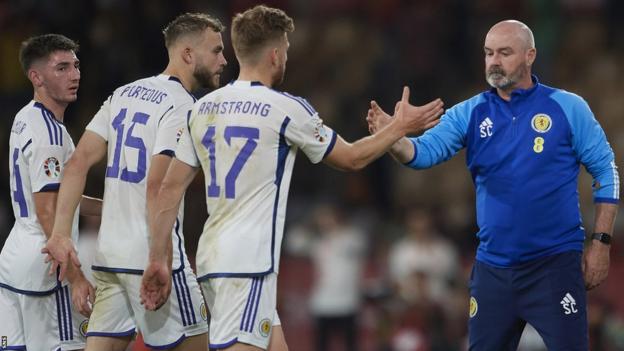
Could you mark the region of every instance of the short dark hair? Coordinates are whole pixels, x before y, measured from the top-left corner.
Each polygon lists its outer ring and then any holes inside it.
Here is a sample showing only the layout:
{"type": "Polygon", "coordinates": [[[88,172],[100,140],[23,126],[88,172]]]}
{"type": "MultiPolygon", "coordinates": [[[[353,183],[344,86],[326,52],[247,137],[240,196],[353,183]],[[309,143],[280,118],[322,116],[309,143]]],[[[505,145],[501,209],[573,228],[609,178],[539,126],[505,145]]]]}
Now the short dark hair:
{"type": "Polygon", "coordinates": [[[56,51],[72,51],[76,53],[80,46],[74,41],[60,34],[46,34],[32,37],[22,42],[19,54],[19,62],[25,74],[27,74],[33,63],[38,60],[45,58],[52,53],[56,51]]]}
{"type": "Polygon", "coordinates": [[[185,13],[178,16],[165,27],[162,32],[164,36],[165,46],[168,48],[178,40],[182,36],[189,34],[202,33],[206,28],[210,28],[218,33],[222,32],[225,28],[223,24],[216,18],[204,13],[185,13]]]}
{"type": "Polygon", "coordinates": [[[293,32],[295,28],[293,20],[283,11],[279,9],[268,7],[264,5],[259,5],[240,13],[236,14],[233,19],[231,33],[232,42],[236,55],[240,58],[245,59],[257,52],[257,49],[262,47],[267,43],[273,40],[278,39],[286,33],[293,32]]]}

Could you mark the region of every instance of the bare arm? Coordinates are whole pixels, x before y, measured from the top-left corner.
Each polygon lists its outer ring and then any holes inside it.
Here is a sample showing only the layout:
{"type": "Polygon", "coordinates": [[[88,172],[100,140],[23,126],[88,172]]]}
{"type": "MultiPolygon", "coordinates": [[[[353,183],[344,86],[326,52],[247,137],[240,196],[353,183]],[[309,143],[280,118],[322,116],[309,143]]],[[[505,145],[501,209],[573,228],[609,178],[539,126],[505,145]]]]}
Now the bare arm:
{"type": "Polygon", "coordinates": [[[373,135],[361,139],[353,143],[348,143],[339,137],[334,148],[325,160],[326,163],[335,168],[342,170],[352,171],[361,169],[388,151],[392,145],[410,133],[419,133],[434,126],[439,122],[439,118],[443,111],[443,104],[441,100],[437,99],[421,107],[414,107],[408,106],[409,90],[406,86],[404,90],[402,99],[398,106],[395,117],[373,135]],[[412,108],[417,109],[412,113],[406,114],[406,108],[412,108]]]}
{"type": "Polygon", "coordinates": [[[154,155],[151,160],[148,174],[146,190],[146,198],[148,219],[148,223],[152,222],[152,217],[155,215],[158,193],[172,159],[170,156],[164,155],[154,155]]]}
{"type": "Polygon", "coordinates": [[[171,231],[174,225],[183,195],[187,188],[194,178],[198,170],[176,159],[170,163],[159,190],[157,200],[147,209],[152,211],[148,214],[151,238],[150,247],[150,260],[161,261],[165,258],[171,259],[171,231]]]}
{"type": "MultiPolygon", "coordinates": [[[[197,169],[192,167],[181,161],[174,159],[170,164],[159,190],[157,198],[154,198],[155,189],[151,189],[152,194],[147,196],[153,197],[152,204],[148,206],[148,215],[150,227],[150,250],[149,261],[143,275],[140,294],[142,303],[147,310],[155,310],[161,307],[167,300],[171,290],[171,272],[172,248],[171,233],[184,192],[197,173],[197,169]]],[[[151,202],[148,197],[148,204],[151,202]]]]}
{"type": "Polygon", "coordinates": [[[91,166],[100,160],[105,156],[107,149],[106,141],[95,133],[90,131],[85,131],[76,149],[66,165],[57,199],[56,212],[52,234],[42,252],[48,254],[46,262],[53,261],[50,270],[50,274],[54,274],[60,265],[59,279],[63,281],[69,264],[73,264],[79,267],[80,263],[71,238],[72,223],[74,214],[78,205],[81,200],[86,180],[87,173],[91,166]]]}
{"type": "Polygon", "coordinates": [[[47,239],[51,236],[54,223],[54,216],[56,208],[56,203],[58,194],[55,190],[50,192],[39,192],[33,193],[33,199],[35,207],[37,218],[40,224],[47,239]]]}
{"type": "MultiPolygon", "coordinates": [[[[608,245],[596,240],[591,240],[585,252],[583,264],[583,268],[586,287],[588,290],[596,287],[602,283],[606,278],[608,274],[610,262],[610,254],[609,256],[610,245],[608,245]]],[[[618,205],[609,203],[597,203],[596,208],[594,228],[594,233],[602,233],[613,234],[614,224],[618,208],[618,205]]]]}
{"type": "Polygon", "coordinates": [[[83,194],[80,203],[80,215],[87,216],[101,216],[102,210],[102,199],[91,197],[84,195],[83,194]]]}
{"type": "Polygon", "coordinates": [[[105,140],[95,133],[87,130],[82,136],[76,149],[69,160],[65,168],[58,197],[56,214],[54,226],[53,235],[62,235],[70,237],[73,217],[76,209],[81,200],[85,185],[88,172],[92,165],[99,161],[106,155],[107,145],[105,140]]]}

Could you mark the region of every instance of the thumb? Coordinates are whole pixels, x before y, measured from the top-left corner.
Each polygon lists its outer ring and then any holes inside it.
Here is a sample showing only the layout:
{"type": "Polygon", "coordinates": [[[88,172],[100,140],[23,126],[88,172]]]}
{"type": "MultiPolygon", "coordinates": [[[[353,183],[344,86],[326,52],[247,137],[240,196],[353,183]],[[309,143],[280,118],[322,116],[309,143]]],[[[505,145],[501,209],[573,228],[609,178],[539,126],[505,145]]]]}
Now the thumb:
{"type": "Polygon", "coordinates": [[[403,93],[401,101],[407,104],[408,103],[409,103],[410,92],[409,87],[405,86],[403,90],[403,93]]]}

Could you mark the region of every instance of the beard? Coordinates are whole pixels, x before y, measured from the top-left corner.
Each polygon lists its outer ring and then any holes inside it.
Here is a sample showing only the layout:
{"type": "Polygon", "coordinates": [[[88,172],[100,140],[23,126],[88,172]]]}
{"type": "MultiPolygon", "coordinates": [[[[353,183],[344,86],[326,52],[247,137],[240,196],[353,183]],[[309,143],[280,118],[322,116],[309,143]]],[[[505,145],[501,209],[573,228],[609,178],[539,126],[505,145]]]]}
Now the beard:
{"type": "Polygon", "coordinates": [[[514,71],[509,74],[503,70],[500,66],[492,66],[486,73],[486,79],[488,83],[494,88],[504,90],[508,90],[514,86],[522,79],[523,75],[522,67],[519,67],[514,71]]]}
{"type": "Polygon", "coordinates": [[[201,88],[210,88],[214,89],[218,88],[220,84],[219,79],[221,72],[211,72],[208,68],[199,66],[194,69],[193,74],[194,79],[198,82],[201,88]]]}

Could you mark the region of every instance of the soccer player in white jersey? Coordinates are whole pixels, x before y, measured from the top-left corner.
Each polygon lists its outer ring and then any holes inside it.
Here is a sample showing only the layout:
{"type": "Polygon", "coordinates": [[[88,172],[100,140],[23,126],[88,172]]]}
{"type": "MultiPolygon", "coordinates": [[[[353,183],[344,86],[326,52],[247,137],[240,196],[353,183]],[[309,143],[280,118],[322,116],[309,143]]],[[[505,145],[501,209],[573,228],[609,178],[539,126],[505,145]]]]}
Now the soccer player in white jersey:
{"type": "Polygon", "coordinates": [[[92,267],[97,290],[87,334],[87,349],[92,350],[124,350],[137,330],[141,331],[145,343],[152,348],[183,350],[206,350],[208,341],[205,307],[199,286],[185,253],[182,232],[182,209],[178,212],[175,226],[169,230],[169,242],[175,255],[169,257],[170,272],[169,281],[174,283],[176,297],[157,311],[146,311],[140,303],[139,294],[141,275],[148,262],[149,237],[147,211],[154,203],[162,179],[176,150],[177,142],[185,127],[194,99],[189,92],[205,86],[218,87],[220,74],[226,64],[221,35],[223,27],[219,21],[205,14],[183,14],[171,22],[163,31],[169,56],[169,64],[162,74],[133,82],[120,87],[108,98],[89,124],[67,166],[65,178],[61,185],[53,235],[54,244],[46,247],[55,260],[67,263],[68,257],[75,254],[68,243],[68,233],[71,229],[70,217],[84,188],[86,176],[90,167],[107,154],[107,163],[103,211],[95,258],[92,267]]]}
{"type": "Polygon", "coordinates": [[[233,46],[240,65],[240,74],[237,80],[205,96],[194,105],[187,132],[183,136],[160,190],[155,214],[150,216],[152,237],[149,265],[144,274],[141,296],[147,308],[154,309],[166,300],[170,289],[168,260],[171,256],[168,239],[183,193],[201,165],[205,175],[207,207],[210,214],[199,242],[197,257],[198,274],[210,313],[210,348],[224,350],[287,350],[286,344],[276,311],[276,285],[288,190],[297,149],[301,149],[313,164],[322,161],[340,170],[359,170],[382,155],[394,142],[407,133],[416,133],[435,125],[442,111],[442,101],[435,100],[408,118],[401,112],[409,94],[406,88],[395,121],[379,134],[361,139],[352,144],[346,142],[323,123],[311,105],[304,99],[271,89],[283,81],[288,45],[287,34],[295,29],[292,20],[281,10],[258,5],[234,17],[231,30],[233,46]]]}
{"type": "MultiPolygon", "coordinates": [[[[66,284],[47,274],[48,269],[40,252],[52,231],[57,195],[66,162],[74,150],[74,144],[63,123],[65,111],[70,102],[76,101],[80,78],[79,61],[76,55],[79,46],[67,37],[56,34],[47,34],[30,38],[22,43],[19,58],[23,69],[34,88],[34,99],[17,113],[12,126],[9,143],[10,179],[11,195],[15,223],[0,255],[0,350],[59,350],[74,350],[84,348],[84,338],[78,330],[87,320],[70,307],[71,294],[66,284]]],[[[72,293],[82,289],[81,295],[93,295],[93,289],[79,269],[70,271],[67,275],[72,283],[72,293]]],[[[84,197],[81,202],[80,212],[84,215],[101,215],[101,200],[84,197]]],[[[77,213],[71,212],[70,219],[75,225],[71,235],[77,239],[77,213]]],[[[88,315],[88,305],[82,312],[88,315]]]]}

